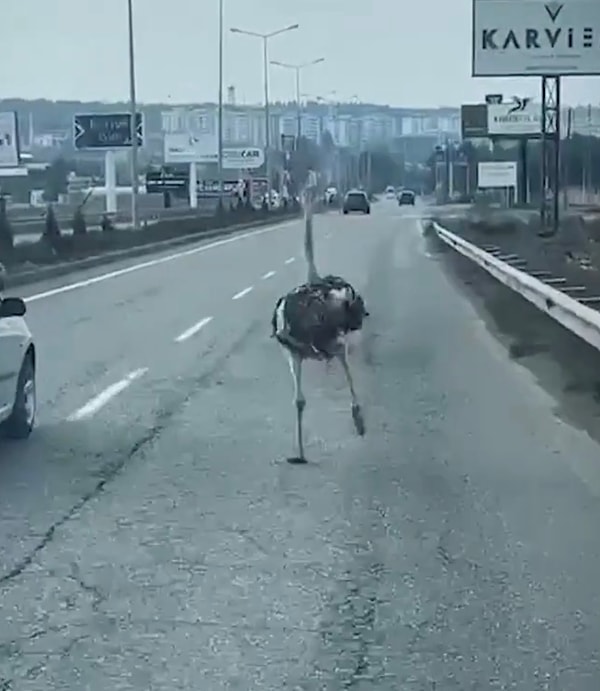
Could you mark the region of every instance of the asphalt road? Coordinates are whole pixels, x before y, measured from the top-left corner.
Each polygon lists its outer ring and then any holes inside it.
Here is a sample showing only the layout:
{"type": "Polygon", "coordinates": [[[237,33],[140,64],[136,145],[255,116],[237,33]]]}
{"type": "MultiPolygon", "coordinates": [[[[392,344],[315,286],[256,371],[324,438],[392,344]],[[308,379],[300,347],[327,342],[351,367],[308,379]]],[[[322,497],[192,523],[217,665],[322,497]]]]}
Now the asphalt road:
{"type": "Polygon", "coordinates": [[[597,536],[600,514],[599,445],[582,430],[556,417],[556,403],[525,368],[511,360],[472,302],[423,239],[415,211],[381,201],[369,217],[331,214],[315,219],[320,270],[344,274],[364,295],[372,315],[353,349],[354,370],[367,415],[368,435],[361,439],[352,432],[349,396],[338,368],[311,364],[305,380],[309,466],[291,466],[282,459],[293,450],[292,386],[287,366],[269,332],[274,299],[304,278],[298,221],[152,259],[84,273],[72,289],[62,279],[31,289],[28,319],[39,347],[39,427],[27,443],[0,446],[0,689],[15,691],[67,689],[312,690],[317,689],[595,691],[600,687],[600,559],[597,536]]]}

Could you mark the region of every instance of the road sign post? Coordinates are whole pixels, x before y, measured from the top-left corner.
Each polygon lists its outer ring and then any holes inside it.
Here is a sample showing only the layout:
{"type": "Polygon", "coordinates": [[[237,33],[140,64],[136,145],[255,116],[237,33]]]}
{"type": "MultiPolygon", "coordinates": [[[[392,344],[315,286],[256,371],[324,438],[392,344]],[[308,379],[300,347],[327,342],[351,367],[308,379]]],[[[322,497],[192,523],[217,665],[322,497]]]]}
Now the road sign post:
{"type": "Polygon", "coordinates": [[[194,161],[189,164],[189,199],[190,207],[195,209],[198,205],[198,193],[197,186],[198,188],[197,165],[194,161]]]}
{"type": "Polygon", "coordinates": [[[105,152],[105,180],[106,204],[105,209],[108,214],[116,214],[117,210],[116,172],[116,164],[114,152],[112,149],[105,152]]]}

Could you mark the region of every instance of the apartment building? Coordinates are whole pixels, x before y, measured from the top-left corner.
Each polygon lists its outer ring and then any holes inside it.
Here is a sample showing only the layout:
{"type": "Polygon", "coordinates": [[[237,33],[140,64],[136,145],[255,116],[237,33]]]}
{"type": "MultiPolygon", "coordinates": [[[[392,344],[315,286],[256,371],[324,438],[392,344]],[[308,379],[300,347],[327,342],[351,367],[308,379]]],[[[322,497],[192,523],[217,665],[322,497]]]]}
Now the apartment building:
{"type": "MultiPolygon", "coordinates": [[[[296,135],[299,122],[302,135],[317,143],[326,129],[337,146],[359,148],[368,144],[381,143],[405,136],[436,136],[440,139],[450,136],[455,137],[460,131],[460,110],[427,111],[385,108],[365,107],[365,113],[348,112],[350,108],[344,104],[302,104],[300,118],[295,104],[287,105],[273,104],[270,110],[270,129],[271,141],[276,147],[281,140],[281,135],[296,135]]],[[[226,144],[265,146],[265,119],[263,106],[228,105],[223,106],[223,131],[226,144]]],[[[195,109],[172,109],[162,113],[162,133],[178,133],[185,132],[198,136],[217,136],[218,120],[217,105],[207,104],[195,109]]]]}

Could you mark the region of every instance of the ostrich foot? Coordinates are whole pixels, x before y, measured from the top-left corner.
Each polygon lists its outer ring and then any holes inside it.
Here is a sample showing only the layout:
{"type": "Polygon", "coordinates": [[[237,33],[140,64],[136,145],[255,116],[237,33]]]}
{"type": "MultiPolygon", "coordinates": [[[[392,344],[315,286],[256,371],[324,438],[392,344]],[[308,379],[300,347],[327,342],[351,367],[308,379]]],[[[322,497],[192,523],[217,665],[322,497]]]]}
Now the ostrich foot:
{"type": "Polygon", "coordinates": [[[352,416],[354,424],[356,431],[359,436],[364,436],[366,432],[366,428],[364,418],[360,404],[353,404],[352,407],[352,416]]]}

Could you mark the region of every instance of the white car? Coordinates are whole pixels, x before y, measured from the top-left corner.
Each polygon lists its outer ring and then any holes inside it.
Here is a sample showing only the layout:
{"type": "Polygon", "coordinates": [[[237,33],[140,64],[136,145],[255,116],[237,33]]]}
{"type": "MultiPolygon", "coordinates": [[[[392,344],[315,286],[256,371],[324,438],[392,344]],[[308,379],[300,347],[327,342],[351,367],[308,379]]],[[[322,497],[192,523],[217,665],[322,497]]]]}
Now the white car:
{"type": "Polygon", "coordinates": [[[34,428],[36,412],[36,387],[35,383],[36,353],[32,335],[25,321],[26,305],[22,298],[12,297],[0,298],[0,428],[4,436],[15,439],[27,439],[34,428]]]}

